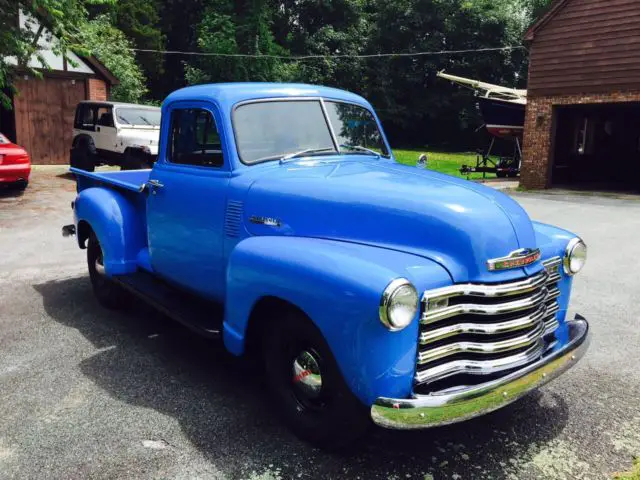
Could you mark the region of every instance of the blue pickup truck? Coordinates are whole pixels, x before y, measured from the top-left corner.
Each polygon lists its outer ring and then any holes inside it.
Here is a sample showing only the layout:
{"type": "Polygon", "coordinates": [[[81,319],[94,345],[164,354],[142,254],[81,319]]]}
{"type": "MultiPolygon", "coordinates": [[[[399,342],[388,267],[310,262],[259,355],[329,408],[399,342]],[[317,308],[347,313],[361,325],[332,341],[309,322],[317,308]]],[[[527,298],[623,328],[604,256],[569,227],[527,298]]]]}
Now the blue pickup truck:
{"type": "Polygon", "coordinates": [[[582,357],[589,343],[589,326],[583,317],[567,318],[572,282],[587,258],[584,241],[567,231],[531,220],[513,199],[488,187],[396,162],[374,110],[364,98],[341,90],[308,85],[256,83],[193,86],[172,93],[163,103],[158,160],[150,170],[93,173],[76,169],[78,195],[73,204],[75,224],[63,227],[63,234],[75,234],[80,248],[87,249],[88,271],[96,297],[107,307],[119,309],[138,296],[204,336],[220,337],[231,354],[253,356],[272,395],[276,409],[297,435],[324,448],[340,447],[362,435],[370,424],[399,429],[427,428],[461,421],[501,408],[563,373],[582,357]]]}

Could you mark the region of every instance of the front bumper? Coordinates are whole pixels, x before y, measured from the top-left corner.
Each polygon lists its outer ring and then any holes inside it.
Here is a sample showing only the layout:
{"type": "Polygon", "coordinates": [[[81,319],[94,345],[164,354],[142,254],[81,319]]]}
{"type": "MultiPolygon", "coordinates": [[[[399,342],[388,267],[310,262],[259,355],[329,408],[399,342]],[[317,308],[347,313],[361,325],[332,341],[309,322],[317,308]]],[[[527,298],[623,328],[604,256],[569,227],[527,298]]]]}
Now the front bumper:
{"type": "Polygon", "coordinates": [[[568,322],[569,342],[560,349],[552,352],[534,363],[499,379],[455,391],[416,396],[410,399],[402,399],[378,398],[371,409],[372,420],[378,425],[386,428],[407,429],[427,428],[460,422],[485,414],[503,407],[559,376],[574,365],[587,351],[590,339],[589,325],[583,317],[576,316],[575,320],[568,322]]]}

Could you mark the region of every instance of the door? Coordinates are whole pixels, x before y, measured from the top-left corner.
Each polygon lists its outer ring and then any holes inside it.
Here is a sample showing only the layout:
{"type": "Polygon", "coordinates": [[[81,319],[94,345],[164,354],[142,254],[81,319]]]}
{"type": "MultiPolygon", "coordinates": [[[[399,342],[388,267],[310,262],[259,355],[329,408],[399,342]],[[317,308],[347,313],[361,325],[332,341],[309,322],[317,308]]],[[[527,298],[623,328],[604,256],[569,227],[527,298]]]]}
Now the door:
{"type": "Polygon", "coordinates": [[[224,158],[221,138],[216,125],[216,118],[220,118],[213,106],[189,103],[169,110],[169,129],[165,127],[163,119],[163,137],[167,139],[150,175],[150,191],[148,196],[147,217],[150,260],[155,273],[169,281],[214,300],[223,301],[226,269],[223,260],[223,228],[226,196],[230,172],[228,159],[224,158]]]}
{"type": "Polygon", "coordinates": [[[95,145],[97,149],[108,153],[103,153],[103,155],[108,157],[110,152],[116,151],[117,147],[117,131],[115,127],[113,116],[113,108],[110,106],[100,106],[96,108],[95,120],[96,118],[95,134],[93,136],[95,145]]]}

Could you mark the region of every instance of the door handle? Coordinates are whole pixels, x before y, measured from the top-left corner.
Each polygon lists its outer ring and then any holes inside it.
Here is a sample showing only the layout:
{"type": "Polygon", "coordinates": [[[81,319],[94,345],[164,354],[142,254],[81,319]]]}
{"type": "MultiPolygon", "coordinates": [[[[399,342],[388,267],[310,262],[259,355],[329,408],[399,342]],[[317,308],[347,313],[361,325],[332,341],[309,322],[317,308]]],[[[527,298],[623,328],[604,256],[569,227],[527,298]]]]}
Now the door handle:
{"type": "Polygon", "coordinates": [[[98,125],[96,128],[97,133],[98,132],[100,132],[100,128],[98,125]]]}
{"type": "Polygon", "coordinates": [[[161,189],[165,186],[159,181],[155,179],[151,179],[146,183],[151,187],[152,194],[156,194],[157,189],[161,189]]]}

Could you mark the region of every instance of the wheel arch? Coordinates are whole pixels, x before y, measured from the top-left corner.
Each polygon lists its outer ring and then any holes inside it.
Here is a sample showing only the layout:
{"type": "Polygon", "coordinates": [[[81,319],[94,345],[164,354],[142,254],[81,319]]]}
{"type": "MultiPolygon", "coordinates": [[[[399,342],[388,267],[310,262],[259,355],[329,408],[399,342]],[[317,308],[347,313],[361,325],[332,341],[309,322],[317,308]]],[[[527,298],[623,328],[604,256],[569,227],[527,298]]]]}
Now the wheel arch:
{"type": "Polygon", "coordinates": [[[77,240],[78,244],[81,249],[87,249],[87,241],[93,231],[93,229],[88,221],[84,220],[79,220],[77,227],[77,240]]]}
{"type": "Polygon", "coordinates": [[[248,318],[245,336],[245,350],[247,354],[251,356],[256,354],[261,350],[260,342],[269,327],[269,322],[277,315],[282,315],[290,312],[294,312],[302,315],[313,323],[310,317],[305,311],[295,304],[278,296],[268,295],[259,298],[254,304],[248,318]]]}

